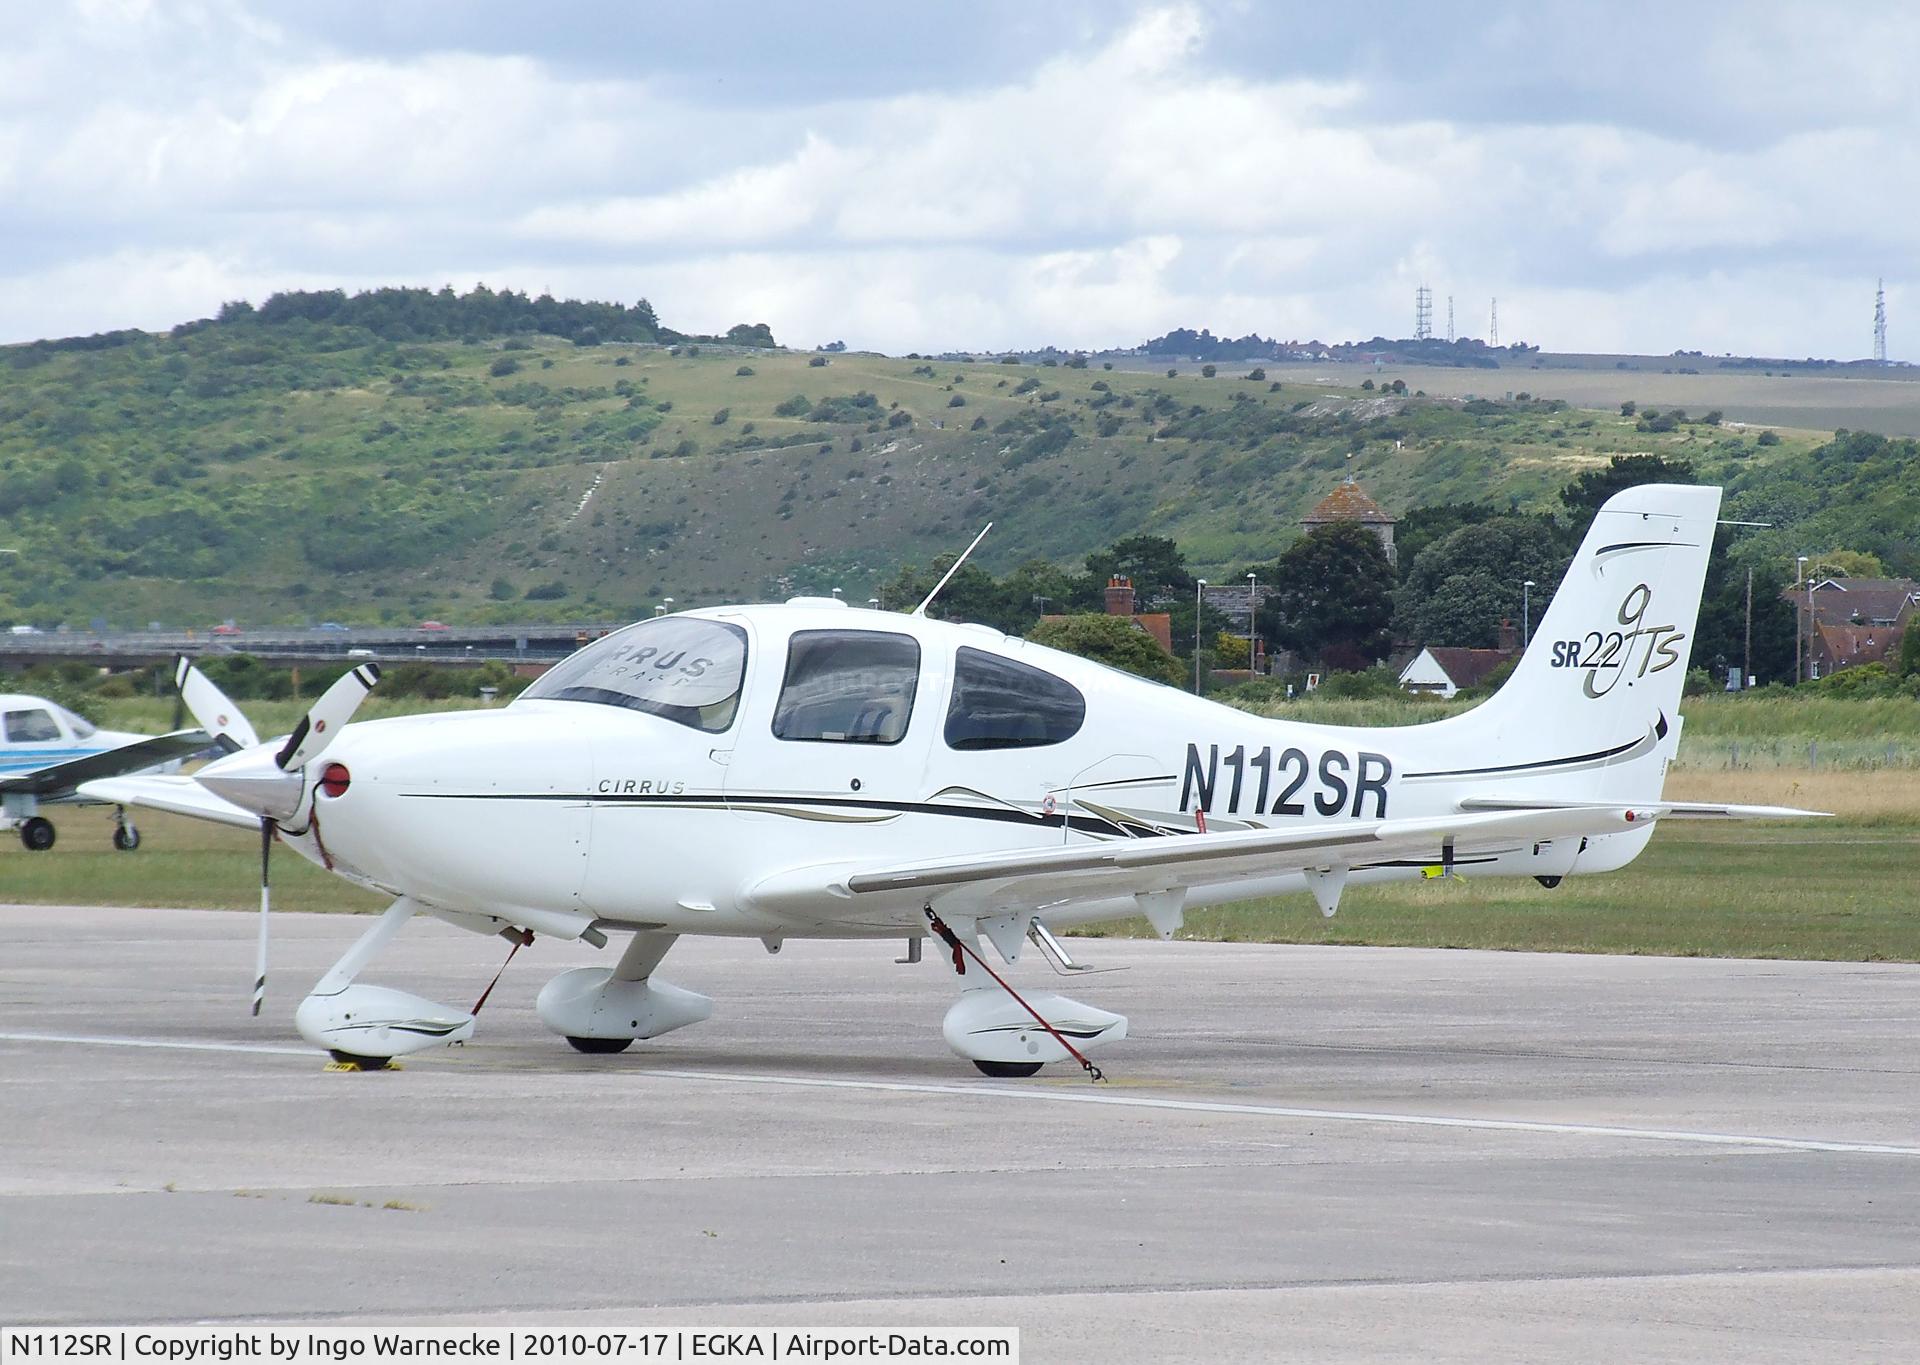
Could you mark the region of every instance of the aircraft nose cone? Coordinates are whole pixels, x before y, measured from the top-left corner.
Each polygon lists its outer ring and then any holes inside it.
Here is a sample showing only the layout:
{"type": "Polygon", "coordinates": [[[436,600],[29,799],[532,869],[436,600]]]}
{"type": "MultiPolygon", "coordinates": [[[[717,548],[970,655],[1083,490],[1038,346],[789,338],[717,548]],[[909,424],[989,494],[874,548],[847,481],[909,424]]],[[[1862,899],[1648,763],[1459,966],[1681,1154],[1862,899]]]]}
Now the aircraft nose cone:
{"type": "Polygon", "coordinates": [[[304,776],[302,770],[284,771],[275,764],[273,745],[263,745],[218,759],[195,774],[197,782],[218,796],[244,810],[275,820],[285,819],[298,811],[304,790],[304,776]]]}

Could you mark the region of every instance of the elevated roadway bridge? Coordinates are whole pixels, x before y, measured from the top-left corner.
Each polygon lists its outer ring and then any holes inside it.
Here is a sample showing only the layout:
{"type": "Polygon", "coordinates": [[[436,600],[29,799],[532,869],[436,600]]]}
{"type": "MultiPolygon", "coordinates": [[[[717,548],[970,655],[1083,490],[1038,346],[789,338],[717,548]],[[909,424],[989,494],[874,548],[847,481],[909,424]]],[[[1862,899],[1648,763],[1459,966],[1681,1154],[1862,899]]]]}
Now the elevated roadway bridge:
{"type": "Polygon", "coordinates": [[[623,620],[435,627],[268,627],[233,630],[60,631],[0,634],[0,668],[82,659],[111,669],[166,662],[183,653],[197,657],[244,653],[272,663],[326,662],[370,659],[384,663],[423,662],[452,665],[500,660],[517,665],[544,666],[569,655],[580,646],[626,624],[623,620]]]}

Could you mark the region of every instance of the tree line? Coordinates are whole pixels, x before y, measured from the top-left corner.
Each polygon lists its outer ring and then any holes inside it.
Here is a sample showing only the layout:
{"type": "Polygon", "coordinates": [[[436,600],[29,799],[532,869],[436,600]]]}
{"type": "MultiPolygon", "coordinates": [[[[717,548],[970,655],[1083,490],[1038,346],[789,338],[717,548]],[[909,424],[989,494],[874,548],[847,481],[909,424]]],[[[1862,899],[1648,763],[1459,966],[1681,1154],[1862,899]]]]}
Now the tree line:
{"type": "MultiPolygon", "coordinates": [[[[1309,530],[1273,559],[1240,567],[1223,580],[1238,585],[1251,572],[1260,586],[1259,632],[1263,641],[1320,670],[1360,671],[1377,665],[1399,645],[1496,646],[1504,625],[1521,626],[1525,609],[1537,625],[1596,512],[1615,492],[1649,482],[1699,482],[1688,462],[1628,454],[1578,476],[1562,489],[1553,514],[1461,501],[1411,509],[1396,527],[1397,563],[1389,560],[1380,539],[1361,522],[1336,522],[1309,530]]],[[[1174,539],[1144,534],[1125,537],[1086,556],[1079,571],[1034,558],[999,578],[969,563],[949,583],[929,612],[1069,647],[1143,674],[1177,682],[1190,676],[1196,645],[1209,667],[1223,637],[1246,631],[1244,614],[1237,621],[1198,600],[1196,575],[1174,539]],[[1136,611],[1164,611],[1170,616],[1176,664],[1109,629],[1041,622],[1041,617],[1103,613],[1105,586],[1113,576],[1128,577],[1136,592],[1136,611]]],[[[1744,655],[1746,562],[1729,553],[1735,528],[1723,527],[1716,538],[1692,654],[1696,668],[1739,666],[1744,655]]],[[[1790,575],[1763,565],[1753,588],[1753,670],[1764,679],[1790,680],[1794,673],[1795,619],[1781,592],[1790,575]]],[[[882,606],[909,611],[953,561],[949,555],[926,567],[904,566],[883,589],[882,606]]]]}
{"type": "MultiPolygon", "coordinates": [[[[482,283],[461,294],[450,288],[384,287],[349,293],[341,289],[280,291],[257,305],[242,299],[225,302],[213,317],[177,324],[169,333],[176,338],[216,328],[305,324],[357,329],[388,342],[474,341],[513,335],[551,335],[583,346],[611,342],[675,344],[700,341],[771,349],[777,344],[767,323],[739,323],[720,336],[688,334],[663,326],[650,302],[643,297],[633,304],[535,297],[511,289],[495,291],[482,283]]],[[[149,340],[148,332],[124,329],[90,336],[39,341],[18,349],[24,355],[108,349],[149,340]]]]}

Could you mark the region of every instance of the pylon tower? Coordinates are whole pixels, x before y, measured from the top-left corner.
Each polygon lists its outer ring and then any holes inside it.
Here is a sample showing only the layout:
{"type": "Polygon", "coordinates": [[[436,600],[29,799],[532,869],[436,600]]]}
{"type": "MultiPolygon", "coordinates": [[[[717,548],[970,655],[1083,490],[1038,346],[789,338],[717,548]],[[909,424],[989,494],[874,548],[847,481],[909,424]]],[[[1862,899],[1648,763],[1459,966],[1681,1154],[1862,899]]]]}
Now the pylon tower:
{"type": "Polygon", "coordinates": [[[1447,298],[1447,311],[1446,340],[1450,344],[1455,341],[1454,299],[1450,294],[1447,298]]]}
{"type": "Polygon", "coordinates": [[[1499,341],[1497,298],[1491,299],[1489,335],[1489,346],[1498,348],[1499,341]]]}
{"type": "Polygon", "coordinates": [[[1429,340],[1432,336],[1432,304],[1431,291],[1428,286],[1422,285],[1416,289],[1416,313],[1415,340],[1429,340]]]}
{"type": "Polygon", "coordinates": [[[1878,280],[1876,286],[1876,296],[1874,316],[1874,348],[1873,357],[1876,363],[1883,365],[1887,363],[1887,350],[1886,341],[1887,327],[1884,292],[1884,280],[1878,280]]]}

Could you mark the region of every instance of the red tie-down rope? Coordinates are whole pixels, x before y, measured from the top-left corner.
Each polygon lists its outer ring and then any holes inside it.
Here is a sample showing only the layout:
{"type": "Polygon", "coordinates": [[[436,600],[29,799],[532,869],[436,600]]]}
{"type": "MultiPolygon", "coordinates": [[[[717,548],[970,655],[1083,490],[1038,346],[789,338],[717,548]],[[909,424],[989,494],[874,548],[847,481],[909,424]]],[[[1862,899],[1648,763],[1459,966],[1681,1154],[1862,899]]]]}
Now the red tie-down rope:
{"type": "Polygon", "coordinates": [[[510,929],[501,932],[501,936],[508,939],[512,946],[505,960],[472,1008],[470,1014],[476,1018],[482,1008],[520,948],[532,944],[535,935],[529,930],[510,929]]]}
{"type": "Polygon", "coordinates": [[[970,958],[978,965],[1081,1065],[1093,1083],[1105,1080],[1104,1073],[1070,1042],[1042,1015],[1036,1010],[1003,978],[996,972],[972,946],[964,942],[936,913],[929,903],[924,908],[930,927],[951,949],[956,973],[965,976],[965,959],[970,958]]]}

